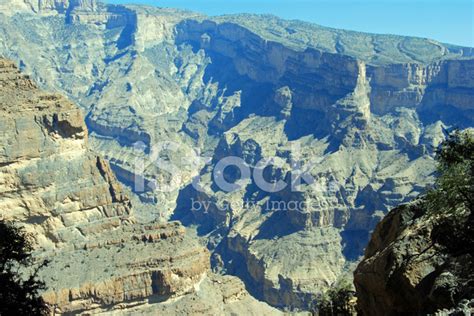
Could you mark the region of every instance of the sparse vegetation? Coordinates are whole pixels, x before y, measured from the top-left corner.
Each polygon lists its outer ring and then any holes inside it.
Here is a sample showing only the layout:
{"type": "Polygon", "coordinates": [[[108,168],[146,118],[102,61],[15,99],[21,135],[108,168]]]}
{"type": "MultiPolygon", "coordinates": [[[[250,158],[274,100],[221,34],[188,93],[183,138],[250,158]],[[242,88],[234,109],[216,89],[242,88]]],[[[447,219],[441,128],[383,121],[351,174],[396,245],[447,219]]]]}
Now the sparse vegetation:
{"type": "Polygon", "coordinates": [[[428,212],[437,217],[437,224],[432,234],[433,240],[439,244],[445,246],[450,253],[458,255],[474,253],[474,140],[474,136],[471,132],[465,131],[466,132],[454,131],[441,146],[437,154],[439,177],[436,182],[435,188],[428,193],[426,199],[426,205],[428,212]]]}
{"type": "Polygon", "coordinates": [[[434,189],[427,194],[425,204],[429,214],[435,219],[435,224],[431,233],[431,237],[434,243],[441,247],[443,252],[449,254],[445,263],[446,268],[457,276],[457,285],[449,292],[449,301],[454,305],[467,298],[472,298],[474,294],[474,281],[472,277],[474,273],[474,153],[474,136],[472,132],[466,131],[454,131],[441,146],[437,154],[439,176],[434,189]],[[458,261],[462,262],[461,266],[458,261]]]}
{"type": "Polygon", "coordinates": [[[355,315],[355,293],[354,288],[350,281],[344,279],[337,283],[322,296],[317,304],[317,308],[314,313],[318,315],[325,316],[335,316],[337,315],[342,316],[351,315],[355,315]]]}
{"type": "Polygon", "coordinates": [[[37,274],[40,268],[47,263],[37,266],[29,276],[19,272],[23,268],[30,268],[34,265],[31,255],[32,250],[31,235],[27,234],[24,230],[0,219],[0,315],[49,315],[49,310],[45,303],[39,294],[40,290],[44,289],[44,284],[37,280],[37,274]]]}
{"type": "Polygon", "coordinates": [[[469,310],[474,293],[474,223],[473,207],[474,199],[474,136],[470,130],[452,132],[437,150],[438,174],[434,186],[423,196],[416,201],[396,208],[378,225],[366,252],[366,256],[355,271],[355,283],[357,289],[358,309],[363,315],[402,314],[433,314],[443,309],[457,311],[452,315],[465,314],[460,310],[469,310]]]}

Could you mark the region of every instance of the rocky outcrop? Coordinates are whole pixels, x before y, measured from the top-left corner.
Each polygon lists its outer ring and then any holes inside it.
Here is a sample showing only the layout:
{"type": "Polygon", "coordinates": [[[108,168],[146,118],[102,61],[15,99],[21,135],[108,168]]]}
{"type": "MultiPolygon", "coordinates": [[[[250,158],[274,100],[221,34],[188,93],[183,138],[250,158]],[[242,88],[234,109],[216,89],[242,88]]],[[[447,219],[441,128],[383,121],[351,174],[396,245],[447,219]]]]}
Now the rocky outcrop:
{"type": "Polygon", "coordinates": [[[16,0],[10,1],[2,0],[0,2],[0,6],[5,7],[5,11],[1,11],[9,14],[13,14],[16,12],[25,12],[32,11],[36,13],[48,15],[61,14],[67,14],[74,10],[80,10],[86,12],[92,12],[97,10],[100,4],[95,0],[16,0]],[[7,1],[11,5],[7,7],[7,1]]]}
{"type": "MultiPolygon", "coordinates": [[[[265,16],[244,15],[209,18],[191,12],[135,6],[98,5],[93,11],[86,8],[76,11],[81,16],[72,23],[65,12],[50,16],[25,12],[11,17],[0,15],[0,52],[14,59],[44,87],[65,93],[86,112],[86,123],[90,130],[89,146],[103,155],[120,181],[132,192],[136,218],[150,220],[171,218],[199,225],[199,232],[207,236],[212,255],[213,268],[241,276],[254,295],[279,307],[306,309],[311,301],[340,277],[349,263],[359,258],[368,242],[369,233],[390,209],[415,197],[434,179],[433,150],[444,137],[443,129],[450,125],[472,126],[472,106],[465,102],[472,99],[472,50],[417,38],[364,34],[326,28],[311,24],[265,16]],[[241,190],[229,193],[219,188],[214,181],[214,165],[228,155],[242,158],[252,171],[262,172],[267,180],[286,182],[287,188],[278,192],[268,192],[259,188],[251,178],[244,182],[241,190]],[[302,183],[295,192],[289,187],[296,164],[308,169],[315,183],[302,183]],[[262,158],[278,157],[280,164],[263,169],[256,165],[262,158]],[[198,176],[203,190],[197,191],[191,184],[198,176]],[[202,202],[201,208],[193,208],[193,201],[202,202]],[[137,166],[136,161],[145,161],[144,166],[137,166]]],[[[230,170],[226,175],[235,180],[238,174],[230,170]]]]}
{"type": "Polygon", "coordinates": [[[186,21],[181,25],[177,26],[178,34],[176,39],[178,43],[187,42],[202,47],[202,38],[203,34],[208,36],[204,50],[227,57],[233,63],[238,74],[242,76],[247,76],[256,82],[270,82],[278,86],[291,82],[291,89],[293,93],[294,106],[305,109],[327,111],[331,104],[354,89],[357,81],[358,65],[356,60],[343,55],[325,53],[317,50],[309,49],[303,52],[298,52],[288,48],[281,44],[276,42],[267,41],[246,29],[236,24],[226,23],[218,24],[212,21],[205,21],[201,23],[194,21],[186,21]]]}
{"type": "Polygon", "coordinates": [[[209,270],[209,252],[198,243],[197,239],[178,222],[138,222],[135,211],[106,161],[91,150],[88,141],[88,132],[80,109],[64,97],[39,90],[29,77],[20,73],[13,62],[0,58],[0,140],[0,217],[23,226],[35,237],[34,257],[39,262],[48,259],[48,265],[39,270],[39,277],[47,284],[42,296],[55,314],[66,314],[112,312],[118,314],[154,314],[181,315],[185,313],[238,314],[279,315],[279,311],[251,297],[237,277],[213,275],[209,270]]]}
{"type": "Polygon", "coordinates": [[[43,232],[38,237],[38,245],[46,249],[59,248],[70,242],[69,237],[76,236],[81,237],[77,225],[85,224],[94,219],[119,217],[130,215],[130,205],[106,163],[89,149],[87,144],[88,134],[80,109],[62,96],[45,93],[37,89],[34,83],[27,76],[21,75],[12,62],[2,60],[1,88],[2,134],[2,192],[1,207],[5,217],[27,223],[35,232],[43,232]]]}
{"type": "Polygon", "coordinates": [[[204,276],[209,267],[209,253],[188,236],[179,223],[160,223],[139,224],[134,218],[130,204],[106,162],[90,150],[87,143],[88,135],[81,112],[76,106],[62,96],[41,92],[27,76],[20,74],[12,62],[0,59],[0,111],[1,115],[0,182],[0,214],[3,219],[20,223],[36,237],[36,259],[46,258],[51,262],[39,273],[48,288],[43,297],[55,312],[66,313],[107,310],[124,307],[120,304],[143,304],[154,297],[162,299],[182,295],[193,291],[194,287],[204,276]]]}
{"type": "Polygon", "coordinates": [[[204,278],[209,264],[208,252],[199,246],[185,234],[185,230],[176,223],[140,226],[132,223],[121,224],[118,220],[113,223],[102,221],[80,230],[89,241],[73,245],[74,249],[57,252],[45,252],[40,255],[52,259],[46,268],[42,269],[40,275],[49,288],[43,295],[46,302],[61,313],[82,312],[86,311],[95,313],[101,311],[119,309],[146,304],[150,301],[163,301],[194,292],[194,286],[204,278]]]}
{"type": "Polygon", "coordinates": [[[473,64],[472,60],[447,61],[437,62],[428,65],[412,64],[396,64],[389,67],[379,67],[370,69],[372,80],[371,108],[374,113],[387,113],[400,106],[416,108],[427,120],[432,121],[438,119],[451,123],[459,121],[459,117],[465,117],[467,122],[463,122],[463,127],[472,126],[473,119],[470,105],[473,101],[472,88],[473,84],[471,76],[473,64]]]}
{"type": "Polygon", "coordinates": [[[277,315],[287,315],[282,312],[258,301],[250,295],[245,289],[244,283],[235,277],[212,274],[207,278],[203,279],[196,287],[196,290],[192,293],[183,297],[179,300],[170,301],[165,304],[152,304],[134,307],[131,307],[125,310],[116,312],[117,315],[148,315],[152,314],[167,315],[253,315],[257,316],[262,315],[266,315],[270,316],[277,315]]]}
{"type": "Polygon", "coordinates": [[[354,283],[357,289],[358,307],[362,315],[431,314],[443,309],[456,307],[459,291],[465,287],[469,287],[469,282],[464,281],[472,279],[472,254],[452,254],[433,239],[437,219],[432,215],[426,213],[422,201],[416,201],[410,204],[401,206],[391,211],[377,226],[368,245],[363,259],[354,272],[354,283]]]}
{"type": "MultiPolygon", "coordinates": [[[[317,298],[317,293],[334,283],[344,270],[344,258],[355,261],[367,243],[368,233],[396,201],[408,201],[433,180],[421,177],[420,171],[429,177],[435,169],[429,158],[433,148],[431,139],[444,136],[429,135],[440,121],[450,125],[455,121],[469,126],[473,124],[469,117],[472,107],[464,109],[461,101],[454,108],[464,114],[462,120],[448,116],[453,110],[445,99],[428,112],[434,116],[426,117],[426,109],[431,103],[429,95],[438,88],[460,94],[460,98],[470,99],[470,91],[448,87],[441,78],[451,62],[463,63],[467,70],[471,60],[436,62],[432,64],[370,64],[349,56],[312,49],[298,50],[264,38],[235,23],[207,21],[186,21],[178,26],[177,43],[190,43],[194,49],[207,52],[218,66],[224,68],[242,83],[234,91],[232,107],[225,101],[216,113],[220,124],[213,128],[223,132],[214,151],[213,164],[224,157],[235,156],[243,159],[252,171],[258,170],[257,163],[262,158],[278,157],[283,164],[267,169],[268,180],[285,182],[287,189],[269,193],[249,178],[237,192],[226,192],[217,186],[210,167],[203,169],[200,178],[204,191],[191,196],[183,194],[178,202],[178,210],[193,209],[187,198],[209,206],[205,209],[193,210],[195,221],[206,227],[211,223],[219,229],[227,228],[228,232],[214,252],[216,264],[231,262],[225,268],[246,280],[255,295],[275,306],[305,309],[317,298]],[[299,193],[289,189],[295,160],[305,166],[310,165],[316,183],[307,185],[299,193]],[[319,269],[306,274],[311,268],[303,268],[314,263],[319,269]],[[282,253],[290,254],[294,262],[289,262],[282,253]],[[248,87],[249,80],[257,90],[248,87]],[[246,93],[253,97],[245,100],[246,93]]],[[[220,72],[209,69],[209,77],[218,82],[232,84],[220,72]]],[[[230,170],[226,176],[230,180],[235,177],[230,170]]],[[[212,109],[201,107],[201,112],[212,109]]]]}
{"type": "Polygon", "coordinates": [[[308,47],[328,52],[342,54],[366,61],[367,63],[381,65],[393,63],[397,64],[410,63],[428,63],[434,60],[448,58],[457,58],[463,56],[473,56],[473,49],[469,47],[458,47],[444,44],[430,39],[392,35],[382,35],[356,32],[325,27],[317,24],[294,20],[284,20],[272,15],[237,14],[219,17],[214,19],[220,23],[233,23],[238,24],[257,34],[266,40],[279,42],[288,47],[299,50],[304,50],[308,47]]]}
{"type": "Polygon", "coordinates": [[[459,116],[465,116],[468,120],[467,126],[472,125],[472,114],[469,110],[472,103],[472,78],[468,75],[472,73],[473,60],[439,61],[427,64],[419,63],[397,63],[381,65],[371,63],[366,67],[365,63],[357,63],[357,58],[351,58],[346,55],[331,53],[309,48],[303,51],[294,50],[279,43],[265,39],[237,24],[208,21],[200,22],[190,20],[178,25],[177,43],[189,42],[198,47],[227,57],[233,62],[238,73],[259,82],[272,82],[278,86],[290,82],[295,107],[326,112],[341,98],[356,89],[357,78],[363,76],[369,89],[363,91],[371,101],[363,102],[357,101],[353,103],[354,108],[360,107],[359,111],[367,116],[369,109],[376,114],[386,114],[398,107],[414,108],[425,115],[430,115],[430,120],[442,119],[452,121],[459,116]]]}

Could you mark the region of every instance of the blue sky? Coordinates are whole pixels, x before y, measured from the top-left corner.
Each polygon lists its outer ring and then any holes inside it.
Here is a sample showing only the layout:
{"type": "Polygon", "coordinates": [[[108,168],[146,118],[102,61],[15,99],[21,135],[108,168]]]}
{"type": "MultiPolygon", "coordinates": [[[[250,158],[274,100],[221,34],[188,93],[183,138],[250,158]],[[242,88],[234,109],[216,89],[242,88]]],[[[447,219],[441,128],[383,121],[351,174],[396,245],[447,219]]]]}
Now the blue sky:
{"type": "Polygon", "coordinates": [[[425,37],[432,38],[442,42],[474,47],[474,22],[474,0],[102,0],[109,3],[123,4],[128,3],[155,5],[153,6],[180,8],[204,13],[208,15],[217,15],[235,13],[268,13],[289,19],[298,19],[332,27],[375,33],[384,33],[425,37]]]}

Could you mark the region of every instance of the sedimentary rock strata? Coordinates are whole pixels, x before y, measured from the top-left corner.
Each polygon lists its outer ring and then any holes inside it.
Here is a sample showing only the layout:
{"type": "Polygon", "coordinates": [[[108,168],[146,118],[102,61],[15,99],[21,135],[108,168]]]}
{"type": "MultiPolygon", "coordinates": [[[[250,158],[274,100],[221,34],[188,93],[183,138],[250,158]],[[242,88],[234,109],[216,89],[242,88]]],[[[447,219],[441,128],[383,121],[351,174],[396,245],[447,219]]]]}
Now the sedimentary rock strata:
{"type": "MultiPolygon", "coordinates": [[[[436,223],[440,215],[434,215],[426,212],[423,201],[419,200],[407,205],[403,205],[394,209],[378,224],[366,249],[364,258],[359,264],[354,273],[354,283],[357,290],[359,311],[364,315],[394,315],[420,313],[432,313],[456,306],[458,301],[462,303],[456,311],[463,314],[471,309],[472,303],[468,302],[472,295],[472,286],[468,280],[472,280],[472,254],[465,252],[454,252],[437,242],[434,231],[440,223],[436,223]],[[464,301],[458,298],[464,294],[464,301]]],[[[450,231],[449,224],[444,224],[450,231]]]]}
{"type": "MultiPolygon", "coordinates": [[[[49,12],[29,8],[16,1],[0,18],[0,53],[13,59],[44,88],[60,91],[78,103],[84,113],[89,132],[89,146],[102,155],[118,179],[131,191],[137,218],[148,221],[176,219],[199,226],[198,232],[207,238],[214,269],[240,276],[257,297],[280,307],[307,309],[311,301],[346,272],[348,266],[362,254],[370,232],[389,209],[418,195],[434,180],[433,151],[444,137],[444,128],[473,126],[473,53],[471,48],[452,46],[425,39],[342,31],[296,21],[287,21],[267,16],[242,15],[211,18],[190,12],[137,6],[90,5],[59,1],[66,11],[57,8],[49,12]],[[230,155],[242,158],[253,172],[261,158],[279,157],[284,163],[262,171],[268,180],[290,182],[295,161],[312,166],[310,173],[317,181],[312,184],[302,184],[298,192],[288,189],[270,193],[259,188],[254,181],[248,181],[240,191],[228,193],[216,186],[212,168],[220,159],[230,155]],[[308,202],[311,207],[289,209],[272,203],[308,202]],[[156,157],[175,166],[168,170],[158,166],[156,157]],[[136,157],[147,162],[137,177],[136,157]],[[201,191],[196,191],[190,183],[200,175],[201,191]],[[205,202],[208,208],[193,209],[193,201],[205,202]],[[137,178],[147,184],[138,190],[135,185],[137,178]],[[167,185],[172,190],[158,191],[156,186],[167,185]]],[[[100,215],[91,210],[88,219],[100,215]]],[[[69,207],[83,202],[71,200],[69,207]]]]}
{"type": "Polygon", "coordinates": [[[203,279],[209,267],[209,253],[187,235],[185,230],[179,223],[149,223],[145,225],[136,222],[129,202],[106,162],[91,151],[87,144],[87,132],[81,110],[62,96],[41,92],[28,77],[20,73],[11,61],[0,59],[1,156],[0,161],[0,209],[2,218],[24,225],[36,240],[36,259],[49,259],[49,265],[41,270],[40,277],[46,282],[47,290],[43,295],[47,303],[57,312],[63,313],[112,309],[121,304],[143,303],[155,297],[165,299],[182,295],[193,291],[195,285],[203,279]]]}
{"type": "Polygon", "coordinates": [[[178,222],[153,222],[141,223],[134,217],[134,209],[106,161],[91,150],[88,144],[88,133],[81,110],[61,95],[46,93],[38,89],[29,77],[20,73],[13,62],[0,58],[1,155],[0,160],[0,216],[25,227],[35,239],[35,257],[39,263],[46,259],[50,263],[40,270],[39,276],[47,286],[42,296],[55,313],[97,313],[102,312],[127,313],[165,313],[169,315],[187,313],[231,313],[280,314],[277,310],[252,298],[236,277],[214,275],[209,270],[209,252],[198,243],[197,239],[178,222]],[[184,306],[177,302],[181,300],[193,303],[184,306]],[[214,301],[223,301],[217,306],[214,301]]]}

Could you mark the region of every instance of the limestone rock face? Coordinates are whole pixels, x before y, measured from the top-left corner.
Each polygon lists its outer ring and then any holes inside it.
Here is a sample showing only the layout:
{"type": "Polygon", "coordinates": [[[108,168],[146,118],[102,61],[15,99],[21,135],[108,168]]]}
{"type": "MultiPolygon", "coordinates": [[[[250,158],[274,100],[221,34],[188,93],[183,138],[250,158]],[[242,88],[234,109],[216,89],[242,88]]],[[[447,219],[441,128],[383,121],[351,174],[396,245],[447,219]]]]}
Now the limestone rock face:
{"type": "Polygon", "coordinates": [[[3,219],[19,222],[36,237],[36,258],[49,258],[50,264],[41,271],[40,277],[46,282],[47,290],[43,296],[56,312],[67,313],[107,309],[131,302],[137,304],[153,297],[165,298],[182,295],[192,291],[196,283],[201,281],[209,267],[209,253],[188,236],[182,226],[176,222],[167,224],[151,223],[146,225],[138,224],[133,216],[130,203],[109,167],[108,163],[91,151],[87,143],[87,129],[80,109],[62,96],[41,92],[28,77],[20,74],[12,62],[0,58],[0,129],[1,133],[0,166],[0,214],[3,219]]]}
{"type": "Polygon", "coordinates": [[[32,11],[36,13],[48,15],[60,14],[64,14],[75,9],[86,11],[97,11],[98,5],[96,0],[2,0],[0,3],[0,7],[5,9],[1,13],[13,14],[17,12],[25,12],[32,11]]]}
{"type": "Polygon", "coordinates": [[[29,77],[21,74],[12,61],[0,59],[0,139],[0,216],[23,226],[36,237],[35,258],[39,261],[47,258],[49,264],[40,270],[39,277],[45,282],[47,289],[42,295],[55,313],[98,313],[103,312],[148,314],[155,313],[175,314],[190,313],[226,314],[251,312],[260,315],[279,315],[279,311],[251,297],[237,278],[230,276],[223,277],[209,272],[209,252],[178,222],[153,222],[139,223],[130,202],[106,161],[91,150],[88,143],[88,133],[81,110],[63,96],[40,91],[29,77]],[[177,299],[191,302],[186,306],[176,303],[177,299]],[[215,301],[223,301],[217,306],[215,301]]]}
{"type": "Polygon", "coordinates": [[[211,274],[195,286],[195,291],[189,295],[185,296],[179,300],[169,302],[165,304],[151,304],[127,308],[122,311],[117,311],[115,315],[164,315],[253,315],[257,316],[262,315],[266,315],[270,316],[277,315],[287,315],[277,309],[261,303],[251,296],[245,289],[243,282],[236,277],[211,274]]]}
{"type": "MultiPolygon", "coordinates": [[[[214,270],[235,274],[242,278],[254,296],[283,308],[307,309],[317,296],[340,278],[363,252],[371,230],[390,209],[417,196],[434,178],[433,149],[444,139],[443,128],[473,126],[473,52],[471,48],[451,46],[425,39],[347,32],[296,21],[286,21],[270,16],[241,15],[210,18],[191,12],[136,6],[98,5],[91,11],[89,5],[52,16],[14,8],[16,15],[0,17],[0,53],[13,59],[44,88],[62,92],[77,103],[85,113],[89,134],[89,146],[102,155],[126,190],[132,191],[130,198],[134,204],[134,216],[141,221],[178,219],[185,223],[198,225],[200,233],[207,237],[214,270]],[[287,186],[276,193],[261,189],[252,178],[243,182],[240,190],[229,193],[216,186],[213,166],[228,155],[242,158],[252,171],[262,172],[266,180],[275,183],[282,180],[287,186]],[[299,185],[297,190],[291,190],[291,181],[296,162],[316,180],[299,185]],[[280,162],[261,170],[258,161],[275,157],[280,162]],[[199,178],[200,191],[191,184],[199,178]],[[195,201],[202,202],[200,209],[192,206],[195,201]]],[[[236,180],[236,173],[231,170],[224,176],[236,180]]]]}
{"type": "Polygon", "coordinates": [[[432,234],[435,220],[424,212],[418,200],[410,204],[401,206],[394,209],[378,224],[366,249],[364,258],[359,264],[354,273],[354,281],[357,291],[359,309],[363,315],[381,315],[420,314],[432,313],[453,306],[454,298],[461,287],[468,286],[469,282],[464,283],[463,279],[473,279],[468,267],[472,264],[471,254],[456,255],[450,254],[432,240],[432,234]]]}

